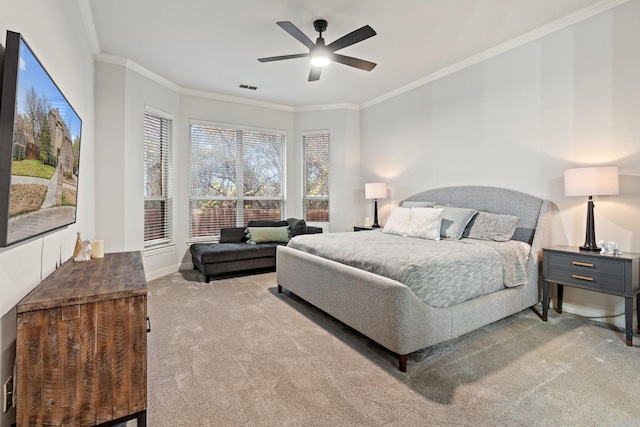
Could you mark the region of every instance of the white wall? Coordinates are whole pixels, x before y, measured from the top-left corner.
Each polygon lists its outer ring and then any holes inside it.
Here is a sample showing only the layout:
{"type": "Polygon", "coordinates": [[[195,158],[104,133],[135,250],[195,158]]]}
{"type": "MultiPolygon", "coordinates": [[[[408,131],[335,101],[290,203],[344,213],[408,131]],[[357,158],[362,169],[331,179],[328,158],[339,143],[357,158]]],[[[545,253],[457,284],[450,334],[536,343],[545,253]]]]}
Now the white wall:
{"type": "MultiPolygon", "coordinates": [[[[105,240],[105,252],[138,251],[143,250],[144,238],[144,207],[143,168],[144,160],[143,127],[145,110],[147,106],[164,113],[173,119],[174,170],[182,151],[178,137],[180,126],[179,94],[127,67],[125,61],[110,63],[99,61],[96,66],[96,126],[96,193],[100,195],[96,200],[96,238],[105,240]]],[[[144,254],[145,269],[150,279],[171,273],[178,269],[180,254],[184,249],[183,245],[175,245],[160,251],[155,251],[144,254]]],[[[180,217],[180,206],[177,202],[174,206],[174,214],[180,217]]],[[[177,198],[183,193],[176,191],[177,198]]]]}
{"type": "MultiPolygon", "coordinates": [[[[61,259],[66,260],[72,256],[77,231],[82,232],[82,238],[89,238],[94,232],[94,142],[94,94],[93,89],[94,61],[77,4],[73,1],[55,0],[44,1],[36,0],[3,0],[0,16],[0,43],[4,46],[6,30],[21,33],[78,114],[83,122],[82,133],[77,223],[64,229],[6,248],[0,248],[0,379],[2,384],[12,372],[15,355],[15,305],[43,279],[53,271],[61,259]]],[[[8,413],[0,413],[0,426],[9,426],[15,417],[15,410],[8,413]]]]}
{"type": "MultiPolygon", "coordinates": [[[[362,182],[382,180],[389,184],[390,198],[381,202],[381,220],[385,219],[393,206],[405,198],[424,189],[454,185],[485,185],[511,188],[551,200],[557,209],[553,224],[553,243],[580,246],[585,240],[586,198],[563,196],[563,170],[571,167],[607,164],[618,164],[621,177],[620,196],[595,197],[596,238],[619,242],[623,250],[640,252],[640,111],[640,25],[640,1],[627,3],[577,24],[396,97],[369,107],[361,112],[362,134],[361,164],[362,182]]],[[[589,315],[600,315],[624,312],[624,304],[621,298],[567,288],[565,294],[566,310],[589,315]]],[[[616,318],[616,324],[624,327],[624,318],[616,318]]]]}

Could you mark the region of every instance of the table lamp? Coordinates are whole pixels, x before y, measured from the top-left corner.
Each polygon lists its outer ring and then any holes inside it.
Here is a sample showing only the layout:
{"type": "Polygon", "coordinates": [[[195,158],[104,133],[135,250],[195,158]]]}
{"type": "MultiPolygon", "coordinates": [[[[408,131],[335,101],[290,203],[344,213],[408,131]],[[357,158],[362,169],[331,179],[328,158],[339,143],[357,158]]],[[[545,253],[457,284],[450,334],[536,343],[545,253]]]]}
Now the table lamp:
{"type": "Polygon", "coordinates": [[[579,248],[583,251],[598,251],[601,249],[596,245],[594,218],[594,205],[592,196],[605,195],[615,195],[619,194],[619,179],[617,166],[599,166],[595,167],[573,168],[564,171],[564,188],[565,196],[588,196],[585,244],[579,248]]]}
{"type": "Polygon", "coordinates": [[[374,199],[374,222],[371,228],[380,228],[378,221],[378,216],[377,199],[386,198],[387,196],[387,187],[385,183],[365,183],[365,199],[374,199]]]}

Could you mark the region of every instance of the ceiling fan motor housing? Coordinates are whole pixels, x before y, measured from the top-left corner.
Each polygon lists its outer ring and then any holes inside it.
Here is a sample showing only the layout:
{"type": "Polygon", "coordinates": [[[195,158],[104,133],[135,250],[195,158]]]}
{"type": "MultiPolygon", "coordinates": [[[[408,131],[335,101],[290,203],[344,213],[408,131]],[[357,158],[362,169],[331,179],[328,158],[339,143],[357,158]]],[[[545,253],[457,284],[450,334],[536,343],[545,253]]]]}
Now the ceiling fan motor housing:
{"type": "Polygon", "coordinates": [[[317,32],[321,33],[326,31],[327,25],[327,21],[323,19],[319,19],[314,21],[314,28],[316,31],[317,32]]]}

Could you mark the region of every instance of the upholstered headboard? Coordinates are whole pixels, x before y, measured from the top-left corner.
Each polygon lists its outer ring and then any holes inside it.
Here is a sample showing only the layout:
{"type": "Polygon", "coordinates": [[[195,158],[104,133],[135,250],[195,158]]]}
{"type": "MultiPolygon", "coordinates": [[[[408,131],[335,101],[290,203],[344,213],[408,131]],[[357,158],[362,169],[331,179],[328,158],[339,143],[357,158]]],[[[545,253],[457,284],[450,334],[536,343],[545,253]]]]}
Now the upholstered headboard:
{"type": "Polygon", "coordinates": [[[519,218],[516,230],[512,239],[532,244],[544,200],[518,191],[494,187],[482,186],[452,186],[427,190],[409,197],[405,201],[418,201],[435,202],[440,205],[474,209],[493,213],[513,215],[519,218]]]}

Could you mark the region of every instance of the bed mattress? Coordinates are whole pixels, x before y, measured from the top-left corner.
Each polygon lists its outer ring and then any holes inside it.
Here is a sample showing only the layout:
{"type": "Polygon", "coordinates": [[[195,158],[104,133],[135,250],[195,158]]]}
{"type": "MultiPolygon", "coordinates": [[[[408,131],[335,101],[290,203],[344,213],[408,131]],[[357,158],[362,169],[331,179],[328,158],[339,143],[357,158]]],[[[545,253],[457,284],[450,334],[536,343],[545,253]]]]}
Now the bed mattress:
{"type": "Polygon", "coordinates": [[[296,236],[288,243],[289,247],[329,259],[395,280],[406,285],[425,303],[433,307],[444,308],[509,287],[518,286],[527,282],[526,263],[531,248],[528,244],[516,241],[499,242],[469,239],[452,240],[442,239],[437,241],[389,234],[375,230],[371,231],[296,236]]]}

